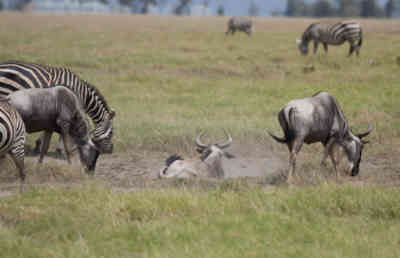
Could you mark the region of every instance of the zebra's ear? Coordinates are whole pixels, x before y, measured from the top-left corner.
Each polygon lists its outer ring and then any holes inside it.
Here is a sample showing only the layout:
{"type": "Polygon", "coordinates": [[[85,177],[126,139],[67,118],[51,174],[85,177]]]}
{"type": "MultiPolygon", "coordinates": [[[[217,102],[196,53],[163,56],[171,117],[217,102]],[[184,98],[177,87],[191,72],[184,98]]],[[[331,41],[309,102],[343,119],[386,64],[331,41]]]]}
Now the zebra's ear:
{"type": "Polygon", "coordinates": [[[300,39],[296,39],[296,43],[299,45],[301,42],[301,40],[300,39]]]}
{"type": "Polygon", "coordinates": [[[110,120],[114,118],[116,113],[113,109],[111,109],[109,114],[109,118],[110,120]]]}

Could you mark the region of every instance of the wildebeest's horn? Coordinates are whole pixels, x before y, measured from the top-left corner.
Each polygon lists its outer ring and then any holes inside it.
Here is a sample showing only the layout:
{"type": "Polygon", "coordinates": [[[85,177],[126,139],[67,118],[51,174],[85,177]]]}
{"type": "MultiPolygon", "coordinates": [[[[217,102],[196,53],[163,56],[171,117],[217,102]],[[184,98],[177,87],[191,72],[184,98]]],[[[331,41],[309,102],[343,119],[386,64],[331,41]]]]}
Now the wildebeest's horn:
{"type": "Polygon", "coordinates": [[[230,134],[224,129],[224,132],[225,134],[228,138],[229,139],[225,142],[218,144],[215,145],[222,149],[229,147],[232,143],[232,138],[230,134]]]}
{"type": "Polygon", "coordinates": [[[370,134],[370,132],[374,129],[372,125],[369,125],[369,128],[367,132],[358,134],[356,135],[361,139],[366,136],[370,134]]]}
{"type": "Polygon", "coordinates": [[[208,147],[209,146],[201,142],[200,138],[202,137],[200,136],[203,136],[205,132],[204,131],[200,133],[196,138],[196,144],[199,148],[203,148],[203,149],[208,147]]]}

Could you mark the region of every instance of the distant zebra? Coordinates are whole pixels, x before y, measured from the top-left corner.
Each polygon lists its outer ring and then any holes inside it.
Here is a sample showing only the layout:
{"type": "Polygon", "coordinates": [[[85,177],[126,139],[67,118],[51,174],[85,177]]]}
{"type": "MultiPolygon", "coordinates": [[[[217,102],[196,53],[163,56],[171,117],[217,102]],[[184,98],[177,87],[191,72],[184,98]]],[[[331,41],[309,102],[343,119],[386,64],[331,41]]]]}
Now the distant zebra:
{"type": "Polygon", "coordinates": [[[226,30],[226,35],[232,34],[233,35],[236,31],[240,31],[244,32],[248,34],[248,36],[251,36],[253,30],[253,26],[252,22],[249,18],[245,17],[231,17],[228,21],[227,25],[228,27],[227,32],[226,30]]]}
{"type": "Polygon", "coordinates": [[[93,121],[95,128],[92,133],[92,140],[100,152],[105,153],[112,153],[113,147],[112,141],[113,130],[112,121],[115,115],[114,111],[110,109],[104,97],[97,88],[93,86],[81,79],[75,74],[68,69],[48,66],[18,61],[9,61],[0,64],[0,96],[8,95],[11,92],[22,89],[39,88],[44,88],[53,87],[57,85],[62,85],[68,88],[74,92],[82,103],[85,111],[93,121]]]}
{"type": "Polygon", "coordinates": [[[328,52],[328,45],[340,45],[347,41],[350,45],[349,53],[348,57],[352,55],[355,50],[358,57],[359,53],[362,44],[363,38],[361,25],[358,22],[349,20],[350,21],[343,21],[332,24],[318,23],[312,23],[304,32],[301,39],[296,40],[299,47],[300,52],[304,55],[308,55],[308,46],[310,41],[314,41],[314,51],[313,49],[314,56],[317,52],[318,46],[320,42],[323,44],[325,52],[328,52]]]}
{"type": "Polygon", "coordinates": [[[21,181],[20,188],[21,193],[23,190],[25,178],[24,167],[24,155],[25,133],[25,126],[23,121],[16,109],[11,106],[5,99],[1,99],[0,102],[0,157],[3,158],[7,153],[11,156],[17,167],[19,171],[20,181],[21,181]]]}

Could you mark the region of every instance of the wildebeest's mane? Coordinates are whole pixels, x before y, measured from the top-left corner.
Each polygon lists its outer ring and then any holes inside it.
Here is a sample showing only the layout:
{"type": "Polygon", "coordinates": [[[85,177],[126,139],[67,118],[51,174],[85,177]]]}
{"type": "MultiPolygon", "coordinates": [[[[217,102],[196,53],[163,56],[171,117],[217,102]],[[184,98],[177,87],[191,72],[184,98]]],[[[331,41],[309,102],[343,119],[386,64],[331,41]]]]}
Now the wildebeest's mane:
{"type": "Polygon", "coordinates": [[[167,167],[171,165],[174,161],[179,160],[184,160],[181,156],[177,154],[174,154],[172,155],[166,159],[165,163],[167,167]]]}

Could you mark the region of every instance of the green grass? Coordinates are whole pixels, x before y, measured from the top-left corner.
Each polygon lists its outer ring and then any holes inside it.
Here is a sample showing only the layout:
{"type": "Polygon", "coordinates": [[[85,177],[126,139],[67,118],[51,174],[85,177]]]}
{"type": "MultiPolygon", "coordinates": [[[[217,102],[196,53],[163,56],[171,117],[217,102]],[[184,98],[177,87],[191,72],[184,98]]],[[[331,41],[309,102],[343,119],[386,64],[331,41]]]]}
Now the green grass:
{"type": "MultiPolygon", "coordinates": [[[[396,59],[400,50],[398,29],[399,21],[375,20],[362,20],[365,38],[360,57],[346,58],[348,46],[330,47],[327,56],[321,50],[317,56],[301,57],[294,43],[311,20],[307,19],[255,19],[256,31],[251,38],[240,34],[230,37],[224,35],[227,18],[124,16],[76,16],[26,15],[2,13],[0,17],[0,60],[22,60],[58,66],[66,66],[100,89],[109,103],[117,112],[114,124],[115,153],[156,151],[177,152],[192,155],[193,137],[205,129],[212,140],[223,135],[222,127],[232,132],[234,144],[253,142],[269,143],[265,129],[281,132],[275,115],[290,100],[309,96],[324,89],[337,97],[346,116],[355,131],[366,130],[369,124],[376,126],[364,155],[376,161],[398,162],[400,139],[399,87],[400,75],[396,59]],[[315,72],[305,73],[304,67],[315,66],[315,72]]],[[[298,188],[250,186],[240,180],[233,180],[210,187],[189,187],[179,181],[173,184],[177,187],[137,189],[131,192],[117,192],[99,182],[85,183],[78,187],[31,187],[25,194],[0,198],[0,257],[331,257],[399,257],[399,189],[381,186],[327,185],[298,188]]],[[[53,177],[63,177],[70,172],[68,167],[47,164],[32,170],[41,172],[47,183],[53,177]]],[[[378,175],[390,168],[394,179],[398,178],[395,165],[387,165],[372,171],[378,175]]],[[[316,170],[317,158],[308,156],[314,162],[305,164],[299,170],[316,170]]],[[[270,145],[273,151],[287,151],[284,146],[270,145]]]]}
{"type": "Polygon", "coordinates": [[[400,207],[398,201],[399,190],[394,188],[323,185],[318,187],[298,189],[248,187],[245,183],[232,185],[222,185],[206,190],[194,187],[183,187],[155,190],[143,190],[125,193],[115,192],[108,188],[92,184],[86,185],[82,188],[68,189],[43,188],[34,190],[21,196],[16,196],[0,201],[0,235],[2,239],[0,246],[0,257],[294,257],[398,257],[400,207]]]}

